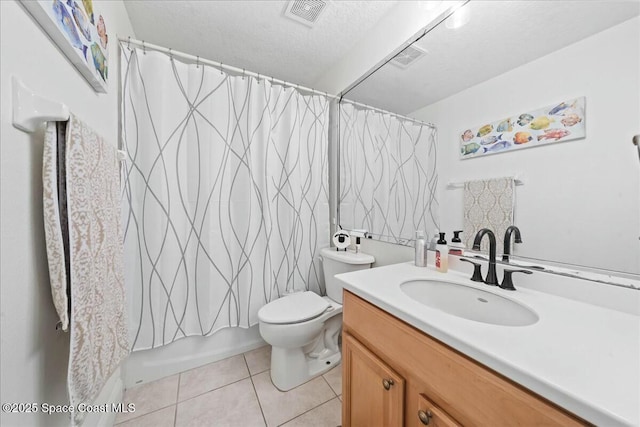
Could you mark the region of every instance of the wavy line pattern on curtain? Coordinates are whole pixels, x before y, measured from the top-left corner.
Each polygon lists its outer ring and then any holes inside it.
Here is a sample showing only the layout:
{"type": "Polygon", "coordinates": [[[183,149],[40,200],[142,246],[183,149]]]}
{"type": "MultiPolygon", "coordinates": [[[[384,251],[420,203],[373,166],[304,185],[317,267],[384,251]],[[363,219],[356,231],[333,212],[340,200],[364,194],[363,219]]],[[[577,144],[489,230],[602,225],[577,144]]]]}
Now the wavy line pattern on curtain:
{"type": "Polygon", "coordinates": [[[295,90],[248,77],[232,76],[211,67],[182,63],[164,54],[123,48],[121,62],[122,88],[122,146],[128,153],[123,194],[125,238],[125,276],[130,304],[131,335],[134,350],[154,348],[191,335],[209,335],[224,327],[249,327],[257,323],[257,311],[263,305],[289,291],[310,290],[322,294],[318,256],[320,248],[328,245],[329,233],[327,144],[329,104],[324,97],[303,95],[295,90]]]}
{"type": "Polygon", "coordinates": [[[439,205],[436,192],[438,177],[436,166],[436,129],[428,125],[406,121],[390,115],[367,109],[360,109],[348,103],[341,103],[340,107],[339,152],[340,179],[339,200],[341,226],[348,229],[365,229],[377,236],[380,240],[403,244],[414,238],[416,230],[425,230],[430,237],[439,227],[439,205]]]}

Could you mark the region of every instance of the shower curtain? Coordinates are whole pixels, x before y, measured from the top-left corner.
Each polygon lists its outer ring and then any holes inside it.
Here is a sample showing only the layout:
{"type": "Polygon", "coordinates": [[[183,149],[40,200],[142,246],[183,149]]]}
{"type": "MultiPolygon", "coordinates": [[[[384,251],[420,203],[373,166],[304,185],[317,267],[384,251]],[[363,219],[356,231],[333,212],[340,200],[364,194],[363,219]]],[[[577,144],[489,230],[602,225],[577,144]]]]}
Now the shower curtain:
{"type": "Polygon", "coordinates": [[[357,107],[349,103],[341,103],[339,127],[340,185],[339,195],[340,225],[348,229],[364,229],[375,235],[377,239],[394,243],[407,244],[415,235],[416,230],[426,231],[428,240],[439,228],[439,206],[436,192],[438,176],[436,168],[436,128],[424,123],[407,121],[392,115],[357,107]]]}
{"type": "Polygon", "coordinates": [[[320,248],[329,244],[329,228],[327,154],[329,105],[325,97],[305,95],[293,89],[250,77],[231,75],[201,64],[186,64],[162,53],[128,49],[122,45],[121,67],[122,83],[122,144],[127,153],[124,172],[123,207],[125,234],[125,278],[130,304],[130,322],[133,351],[166,345],[185,336],[198,335],[207,336],[224,327],[249,327],[257,323],[257,312],[261,306],[289,291],[310,290],[322,294],[318,256],[320,248]]]}

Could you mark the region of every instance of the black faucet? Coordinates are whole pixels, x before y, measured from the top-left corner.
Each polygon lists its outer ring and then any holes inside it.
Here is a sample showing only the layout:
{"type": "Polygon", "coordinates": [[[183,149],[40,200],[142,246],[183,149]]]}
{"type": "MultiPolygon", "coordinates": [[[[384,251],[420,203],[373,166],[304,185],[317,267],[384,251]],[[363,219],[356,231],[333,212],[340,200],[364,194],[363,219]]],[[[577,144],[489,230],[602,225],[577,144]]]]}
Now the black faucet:
{"type": "Polygon", "coordinates": [[[502,261],[509,262],[511,236],[515,231],[515,238],[514,243],[522,243],[520,231],[518,227],[512,225],[507,228],[505,232],[503,250],[502,261]]]}
{"type": "Polygon", "coordinates": [[[489,267],[486,278],[483,282],[489,285],[498,285],[496,270],[496,240],[495,235],[490,229],[484,228],[477,232],[474,241],[473,246],[473,250],[479,251],[481,242],[485,234],[488,234],[490,243],[489,267]]]}

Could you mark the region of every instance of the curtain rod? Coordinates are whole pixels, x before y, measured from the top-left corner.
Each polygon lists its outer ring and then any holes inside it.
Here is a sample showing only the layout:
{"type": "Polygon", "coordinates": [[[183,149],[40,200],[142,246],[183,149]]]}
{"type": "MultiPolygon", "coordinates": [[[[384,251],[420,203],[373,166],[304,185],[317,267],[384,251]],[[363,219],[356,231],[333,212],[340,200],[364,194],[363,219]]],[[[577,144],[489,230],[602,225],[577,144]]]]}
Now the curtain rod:
{"type": "Polygon", "coordinates": [[[121,44],[130,49],[131,44],[140,47],[145,51],[149,49],[167,54],[171,57],[175,57],[183,59],[199,64],[212,66],[216,68],[251,77],[268,80],[274,83],[319,95],[342,102],[347,102],[360,107],[391,115],[403,120],[405,120],[435,128],[433,124],[378,108],[369,105],[346,99],[342,99],[340,95],[329,94],[326,92],[320,91],[282,80],[222,63],[222,62],[205,59],[193,55],[150,43],[148,43],[143,40],[132,39],[131,37],[117,37],[121,44]]]}
{"type": "Polygon", "coordinates": [[[406,116],[386,110],[375,107],[347,99],[343,99],[339,102],[345,102],[353,104],[353,105],[376,111],[383,114],[387,114],[398,118],[403,120],[412,122],[427,126],[431,128],[436,129],[435,125],[431,123],[425,122],[421,120],[406,116]]]}

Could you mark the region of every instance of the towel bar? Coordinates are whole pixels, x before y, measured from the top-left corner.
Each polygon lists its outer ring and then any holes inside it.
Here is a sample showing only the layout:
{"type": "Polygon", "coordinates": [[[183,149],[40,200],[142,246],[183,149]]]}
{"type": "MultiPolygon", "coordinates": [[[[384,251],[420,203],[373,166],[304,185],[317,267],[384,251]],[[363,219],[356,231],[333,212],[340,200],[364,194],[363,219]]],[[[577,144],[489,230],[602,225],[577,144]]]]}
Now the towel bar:
{"type": "MultiPolygon", "coordinates": [[[[69,119],[70,115],[68,107],[63,103],[52,101],[36,94],[30,89],[16,76],[12,76],[12,91],[13,113],[12,124],[17,128],[28,133],[34,133],[45,121],[64,121],[69,119]]],[[[126,152],[122,150],[118,150],[118,156],[120,160],[126,159],[126,152]]]]}
{"type": "MultiPolygon", "coordinates": [[[[457,189],[464,188],[464,182],[449,182],[446,187],[447,190],[457,189]]],[[[516,186],[520,186],[524,185],[524,184],[523,180],[515,176],[514,181],[514,182],[516,186]]]]}

